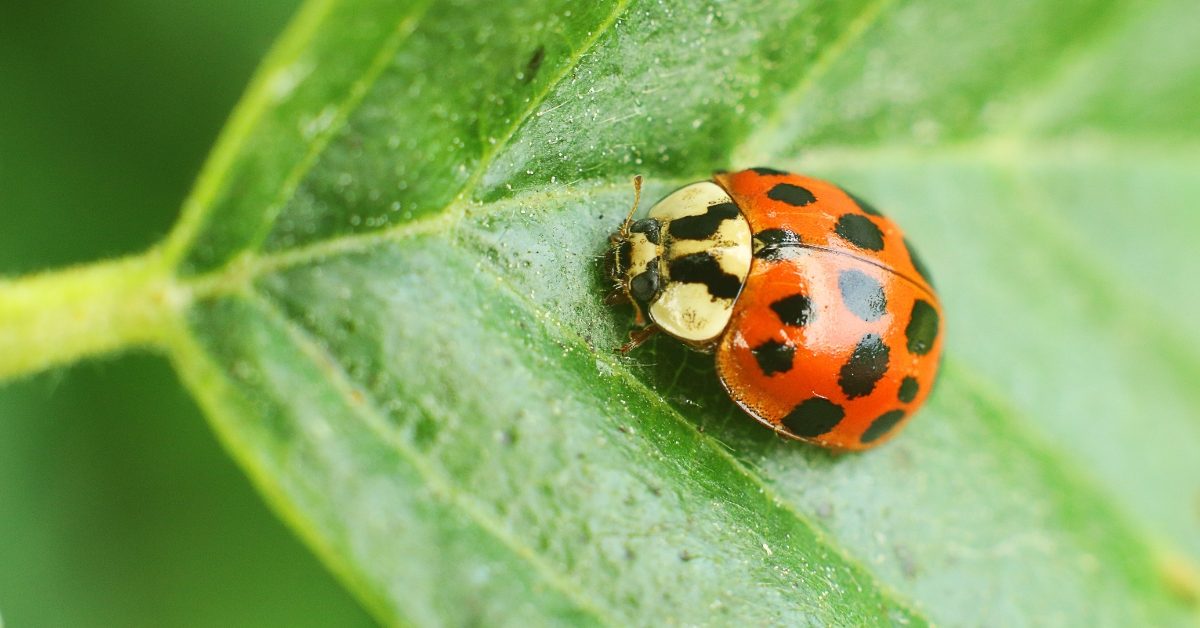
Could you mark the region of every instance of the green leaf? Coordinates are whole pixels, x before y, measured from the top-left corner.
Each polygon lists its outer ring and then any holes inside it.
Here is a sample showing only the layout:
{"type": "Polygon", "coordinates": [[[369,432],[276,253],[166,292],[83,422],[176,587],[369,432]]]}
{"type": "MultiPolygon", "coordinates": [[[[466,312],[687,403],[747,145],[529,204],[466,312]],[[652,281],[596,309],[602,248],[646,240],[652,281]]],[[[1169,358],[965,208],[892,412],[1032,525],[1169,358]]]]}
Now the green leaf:
{"type": "Polygon", "coordinates": [[[156,317],[153,341],[165,347],[230,449],[274,506],[383,621],[422,624],[1045,624],[1166,625],[1197,621],[1199,549],[1200,330],[1192,323],[1200,259],[1191,254],[1200,192],[1200,63],[1190,49],[1200,11],[1192,0],[1141,2],[1019,0],[1000,7],[943,0],[768,2],[397,2],[333,0],[308,4],[266,62],[197,185],[179,227],[150,266],[170,268],[170,289],[150,281],[179,315],[173,328],[156,317]],[[948,356],[936,393],[905,435],[876,451],[839,457],[777,438],[741,415],[717,385],[711,358],[660,339],[626,357],[613,353],[632,323],[627,312],[606,308],[599,257],[632,198],[631,176],[644,174],[650,199],[722,167],[788,167],[844,183],[898,219],[929,261],[947,308],[948,356]]]}

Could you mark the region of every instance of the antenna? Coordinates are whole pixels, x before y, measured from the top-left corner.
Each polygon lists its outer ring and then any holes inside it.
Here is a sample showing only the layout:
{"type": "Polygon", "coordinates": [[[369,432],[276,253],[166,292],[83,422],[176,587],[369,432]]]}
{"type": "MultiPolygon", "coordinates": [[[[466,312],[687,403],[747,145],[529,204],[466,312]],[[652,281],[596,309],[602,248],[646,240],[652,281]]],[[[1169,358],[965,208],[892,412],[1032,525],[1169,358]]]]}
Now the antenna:
{"type": "Polygon", "coordinates": [[[639,206],[642,184],[642,175],[636,175],[633,180],[635,194],[635,198],[632,206],[625,220],[622,224],[620,232],[622,236],[628,236],[633,217],[639,206]]]}

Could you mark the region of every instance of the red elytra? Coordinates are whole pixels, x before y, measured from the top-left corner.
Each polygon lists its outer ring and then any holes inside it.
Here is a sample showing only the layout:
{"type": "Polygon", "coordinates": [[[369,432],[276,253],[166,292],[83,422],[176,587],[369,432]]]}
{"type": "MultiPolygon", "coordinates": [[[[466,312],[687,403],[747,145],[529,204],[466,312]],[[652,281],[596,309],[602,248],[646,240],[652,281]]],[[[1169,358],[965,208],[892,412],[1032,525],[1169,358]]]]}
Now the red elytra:
{"type": "Polygon", "coordinates": [[[730,397],[752,417],[784,436],[837,450],[860,450],[875,446],[894,436],[926,399],[935,381],[944,341],[942,307],[923,267],[895,223],[839,187],[820,179],[764,168],[717,174],[713,180],[726,191],[750,226],[753,250],[749,271],[734,302],[729,322],[715,344],[717,371],[730,397]]]}

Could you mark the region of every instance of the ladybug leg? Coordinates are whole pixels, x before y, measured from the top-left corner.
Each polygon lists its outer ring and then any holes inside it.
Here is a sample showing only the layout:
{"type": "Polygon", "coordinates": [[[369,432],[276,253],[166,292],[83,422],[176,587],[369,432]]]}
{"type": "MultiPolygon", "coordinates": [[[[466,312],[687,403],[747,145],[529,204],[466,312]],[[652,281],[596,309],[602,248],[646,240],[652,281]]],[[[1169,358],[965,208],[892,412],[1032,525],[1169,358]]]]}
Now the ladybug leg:
{"type": "Polygon", "coordinates": [[[630,302],[630,298],[623,288],[619,287],[616,287],[609,292],[604,299],[604,303],[607,305],[612,306],[624,304],[630,302]]]}
{"type": "Polygon", "coordinates": [[[643,328],[631,331],[629,336],[630,340],[616,350],[622,354],[627,354],[634,349],[659,332],[661,330],[655,325],[652,324],[643,328]]]}

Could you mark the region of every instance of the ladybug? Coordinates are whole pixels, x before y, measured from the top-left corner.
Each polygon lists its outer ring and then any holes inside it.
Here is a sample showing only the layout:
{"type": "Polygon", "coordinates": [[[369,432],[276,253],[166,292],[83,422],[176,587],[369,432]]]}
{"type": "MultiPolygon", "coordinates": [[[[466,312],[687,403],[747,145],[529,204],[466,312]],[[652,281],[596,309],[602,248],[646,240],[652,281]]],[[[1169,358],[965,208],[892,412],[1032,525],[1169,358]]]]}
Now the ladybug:
{"type": "Polygon", "coordinates": [[[889,440],[922,404],[935,380],[943,343],[942,309],[927,272],[898,227],[869,204],[827,181],[767,168],[751,168],[684,186],[655,204],[645,219],[633,220],[640,200],[641,177],[635,178],[635,206],[609,243],[608,270],[616,286],[609,300],[631,302],[639,328],[621,350],[627,352],[653,334],[661,331],[699,350],[715,353],[718,376],[729,395],[745,412],[780,435],[836,450],[862,450],[889,440]]]}

